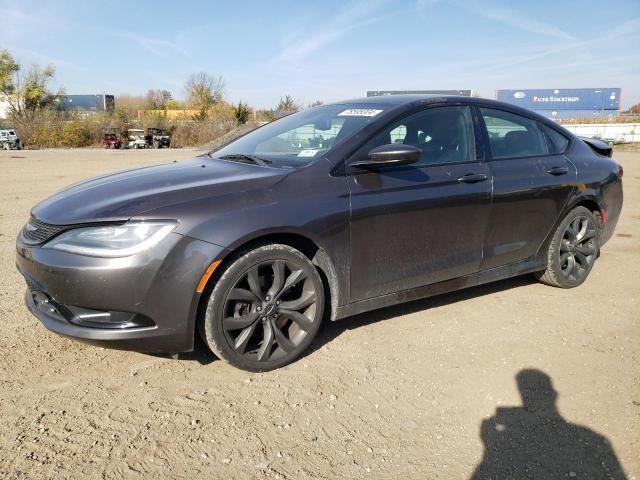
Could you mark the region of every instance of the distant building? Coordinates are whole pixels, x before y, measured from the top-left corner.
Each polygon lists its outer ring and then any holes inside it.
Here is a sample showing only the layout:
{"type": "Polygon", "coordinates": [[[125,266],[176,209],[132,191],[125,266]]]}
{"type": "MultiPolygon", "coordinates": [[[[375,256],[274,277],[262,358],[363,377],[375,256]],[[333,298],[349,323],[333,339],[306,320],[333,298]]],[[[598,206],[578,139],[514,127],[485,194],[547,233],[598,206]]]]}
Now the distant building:
{"type": "Polygon", "coordinates": [[[614,117],[620,115],[622,88],[581,88],[577,89],[525,89],[497,90],[495,99],[529,109],[553,119],[574,118],[614,117]]]}
{"type": "Polygon", "coordinates": [[[5,119],[8,117],[9,111],[9,104],[8,102],[4,96],[0,94],[0,121],[1,119],[5,119]]]}
{"type": "Polygon", "coordinates": [[[115,99],[114,95],[97,94],[93,95],[61,95],[56,98],[56,102],[59,109],[63,111],[76,111],[84,113],[91,113],[105,111],[109,112],[115,110],[115,99]]]}
{"type": "Polygon", "coordinates": [[[470,97],[474,94],[472,90],[384,90],[380,91],[376,90],[374,91],[367,91],[367,97],[383,96],[388,95],[422,94],[433,95],[445,95],[447,96],[454,95],[470,97]]]}
{"type": "MultiPolygon", "coordinates": [[[[57,108],[63,111],[75,111],[83,113],[91,113],[105,111],[109,112],[115,110],[115,98],[113,95],[98,94],[94,95],[61,95],[56,97],[55,102],[57,108]]],[[[0,94],[0,119],[4,119],[8,118],[9,112],[9,104],[5,97],[0,94]]]]}

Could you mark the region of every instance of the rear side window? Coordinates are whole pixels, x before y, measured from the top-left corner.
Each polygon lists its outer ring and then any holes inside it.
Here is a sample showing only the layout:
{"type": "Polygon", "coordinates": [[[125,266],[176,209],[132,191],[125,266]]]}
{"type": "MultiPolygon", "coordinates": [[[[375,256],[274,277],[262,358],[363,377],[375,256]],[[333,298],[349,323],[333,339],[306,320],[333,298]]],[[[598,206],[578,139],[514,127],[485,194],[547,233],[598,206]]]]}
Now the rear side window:
{"type": "Polygon", "coordinates": [[[546,125],[541,125],[546,134],[549,152],[553,154],[557,154],[561,153],[565,151],[569,143],[569,139],[567,137],[556,130],[546,125]]]}
{"type": "Polygon", "coordinates": [[[544,136],[535,121],[523,116],[499,110],[487,108],[479,108],[484,119],[489,137],[493,156],[494,159],[524,157],[546,155],[548,151],[544,136]]]}

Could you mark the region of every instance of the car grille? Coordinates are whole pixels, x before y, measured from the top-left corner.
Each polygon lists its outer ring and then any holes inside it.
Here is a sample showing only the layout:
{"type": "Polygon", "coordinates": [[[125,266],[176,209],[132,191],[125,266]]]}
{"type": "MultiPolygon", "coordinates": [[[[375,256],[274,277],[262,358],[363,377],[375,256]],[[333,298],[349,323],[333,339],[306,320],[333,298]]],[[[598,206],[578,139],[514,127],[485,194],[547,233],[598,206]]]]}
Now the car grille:
{"type": "Polygon", "coordinates": [[[21,233],[23,242],[30,245],[41,244],[64,230],[69,228],[69,226],[62,226],[49,224],[32,217],[23,229],[21,233]]]}

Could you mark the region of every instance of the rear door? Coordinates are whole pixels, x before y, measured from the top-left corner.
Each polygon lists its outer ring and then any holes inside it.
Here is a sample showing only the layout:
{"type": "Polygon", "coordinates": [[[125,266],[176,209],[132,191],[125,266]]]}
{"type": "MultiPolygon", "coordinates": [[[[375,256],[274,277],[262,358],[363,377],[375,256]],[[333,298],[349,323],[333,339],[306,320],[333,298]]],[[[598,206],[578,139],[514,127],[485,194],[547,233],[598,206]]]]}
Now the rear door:
{"type": "Polygon", "coordinates": [[[545,127],[534,119],[501,109],[479,107],[479,112],[485,126],[486,137],[491,155],[489,164],[493,179],[493,201],[485,243],[481,271],[530,258],[535,254],[563,210],[575,185],[577,174],[575,167],[559,151],[545,131],[545,127]]]}
{"type": "Polygon", "coordinates": [[[384,144],[401,143],[422,148],[422,157],[416,164],[384,168],[376,171],[351,170],[347,178],[351,200],[351,300],[355,301],[409,289],[474,273],[478,270],[482,257],[482,246],[490,210],[491,192],[490,172],[484,158],[482,143],[476,146],[474,128],[470,107],[466,105],[433,107],[411,114],[387,127],[364,145],[347,163],[364,158],[371,149],[384,144]]]}

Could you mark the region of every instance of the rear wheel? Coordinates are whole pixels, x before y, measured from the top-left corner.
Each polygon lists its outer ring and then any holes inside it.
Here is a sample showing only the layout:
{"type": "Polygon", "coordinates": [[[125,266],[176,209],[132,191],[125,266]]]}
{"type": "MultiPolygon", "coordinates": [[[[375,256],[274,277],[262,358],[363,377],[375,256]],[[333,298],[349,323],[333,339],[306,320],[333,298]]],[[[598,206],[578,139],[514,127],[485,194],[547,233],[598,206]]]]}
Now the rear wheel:
{"type": "Polygon", "coordinates": [[[236,259],[220,277],[210,295],[204,320],[201,326],[201,332],[206,343],[217,356],[239,368],[252,371],[267,371],[281,367],[295,360],[309,345],[319,329],[324,309],[324,293],[322,281],[316,269],[300,251],[286,245],[272,244],[254,249],[236,259]]]}
{"type": "Polygon", "coordinates": [[[577,207],[570,211],[558,227],[550,243],[547,254],[547,269],[535,275],[543,283],[553,286],[564,288],[573,288],[584,282],[590,272],[597,257],[599,248],[598,237],[599,232],[596,221],[591,211],[583,207],[577,207]]]}

